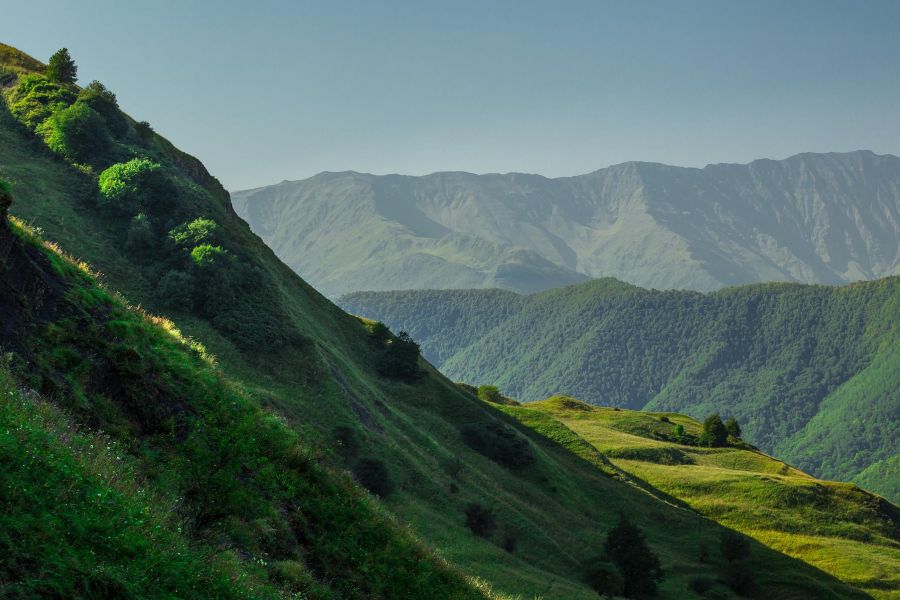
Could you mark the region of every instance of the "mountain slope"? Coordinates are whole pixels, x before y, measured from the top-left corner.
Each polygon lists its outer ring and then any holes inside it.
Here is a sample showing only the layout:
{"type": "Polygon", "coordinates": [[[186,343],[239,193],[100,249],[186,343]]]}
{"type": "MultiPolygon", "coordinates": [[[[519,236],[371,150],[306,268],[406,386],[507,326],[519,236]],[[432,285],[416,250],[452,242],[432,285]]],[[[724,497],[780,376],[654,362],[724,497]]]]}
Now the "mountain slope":
{"type": "Polygon", "coordinates": [[[378,176],[356,173],[324,173],[308,179],[233,193],[236,210],[285,262],[330,297],[359,290],[498,287],[526,293],[577,282],[576,273],[592,277],[614,277],[648,288],[710,290],[730,285],[776,280],[833,284],[900,274],[900,158],[863,151],[844,154],[801,154],[781,161],[761,160],[745,165],[711,165],[699,170],[648,163],[625,163],[580,176],[555,179],[519,174],[437,173],[422,177],[378,176]]]}
{"type": "MultiPolygon", "coordinates": [[[[282,264],[233,212],[227,194],[199,162],[120,111],[107,89],[54,84],[39,75],[40,64],[5,46],[0,57],[23,68],[6,67],[0,122],[0,177],[13,183],[12,227],[2,223],[0,341],[11,371],[13,398],[48,397],[65,429],[72,423],[90,439],[109,439],[137,475],[122,474],[123,490],[110,506],[98,506],[89,494],[97,481],[116,490],[102,462],[107,455],[81,451],[82,436],[60,435],[54,423],[34,423],[21,411],[4,403],[3,418],[20,428],[38,466],[8,470],[14,496],[3,503],[15,507],[21,535],[34,542],[47,541],[40,528],[64,518],[90,525],[62,544],[18,545],[0,561],[4,586],[18,585],[27,598],[47,584],[58,597],[141,597],[154,595],[129,576],[127,563],[146,540],[144,522],[120,529],[129,539],[107,542],[100,524],[119,512],[146,509],[164,520],[160,593],[187,585],[197,573],[202,594],[225,579],[234,595],[247,597],[440,598],[518,595],[573,599],[597,597],[584,576],[589,567],[611,564],[597,554],[603,538],[624,513],[645,533],[668,575],[659,587],[663,598],[699,597],[687,587],[693,577],[718,578],[725,564],[719,555],[700,561],[699,548],[716,544],[725,528],[670,503],[622,474],[606,472],[451,383],[418,357],[377,323],[364,322],[341,311],[282,264]],[[41,237],[54,240],[101,271],[100,285],[78,260],[68,259],[41,237]],[[477,536],[466,522],[473,505],[495,525],[477,536]],[[31,495],[44,493],[77,500],[69,513],[31,495]],[[29,476],[47,473],[42,491],[33,490],[29,476]],[[95,548],[102,545],[102,559],[81,557],[95,548]],[[170,315],[173,321],[149,316],[144,310],[170,315]],[[67,587],[68,580],[99,587],[67,587]]],[[[864,594],[823,571],[756,544],[751,551],[761,591],[826,598],[864,598],[864,594]]],[[[3,444],[3,464],[21,459],[20,445],[3,444]]]]}
{"type": "MultiPolygon", "coordinates": [[[[650,410],[673,410],[701,417],[714,411],[739,417],[751,442],[817,476],[850,480],[872,465],[897,455],[900,416],[899,353],[900,277],[838,287],[766,284],[732,288],[713,293],[649,291],[613,280],[600,280],[529,296],[485,290],[360,293],[344,296],[339,303],[351,312],[382,320],[392,327],[409,331],[443,372],[460,381],[497,384],[509,395],[532,401],[560,392],[594,403],[650,410]]],[[[896,487],[896,479],[887,478],[873,488],[886,494],[896,487]]]]}
{"type": "Polygon", "coordinates": [[[535,420],[535,411],[565,426],[609,459],[613,465],[688,504],[697,511],[790,555],[805,560],[865,589],[875,596],[895,597],[900,595],[900,546],[897,542],[900,514],[896,507],[883,500],[860,503],[861,492],[852,485],[818,481],[775,459],[746,448],[700,448],[688,442],[703,431],[700,423],[677,414],[644,413],[595,407],[570,398],[558,396],[521,407],[504,409],[526,422],[535,420]],[[825,514],[853,515],[847,522],[839,524],[808,509],[812,504],[825,509],[825,514]],[[687,439],[678,440],[677,428],[680,424],[687,439]]]}

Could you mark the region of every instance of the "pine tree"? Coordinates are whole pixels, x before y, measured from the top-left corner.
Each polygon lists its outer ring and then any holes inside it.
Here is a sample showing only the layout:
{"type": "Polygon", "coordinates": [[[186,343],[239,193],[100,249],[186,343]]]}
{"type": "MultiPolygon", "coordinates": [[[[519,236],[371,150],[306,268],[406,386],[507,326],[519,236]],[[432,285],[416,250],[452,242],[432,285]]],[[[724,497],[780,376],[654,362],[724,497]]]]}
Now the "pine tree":
{"type": "Polygon", "coordinates": [[[607,537],[604,549],[607,557],[618,569],[624,581],[624,595],[632,598],[656,595],[657,583],[663,579],[664,574],[658,558],[647,546],[643,532],[623,515],[618,525],[611,530],[607,537]]]}
{"type": "Polygon", "coordinates": [[[55,53],[50,58],[46,72],[46,76],[50,81],[61,84],[74,84],[77,80],[77,67],[66,48],[62,48],[55,53]]]}

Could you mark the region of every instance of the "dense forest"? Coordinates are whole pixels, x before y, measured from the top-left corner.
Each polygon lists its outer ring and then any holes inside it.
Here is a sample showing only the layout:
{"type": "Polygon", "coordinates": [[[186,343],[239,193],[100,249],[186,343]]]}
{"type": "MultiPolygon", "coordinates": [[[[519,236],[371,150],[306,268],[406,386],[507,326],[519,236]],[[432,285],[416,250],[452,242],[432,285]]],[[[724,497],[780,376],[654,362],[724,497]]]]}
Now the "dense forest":
{"type": "Polygon", "coordinates": [[[890,466],[900,428],[900,354],[897,349],[900,332],[900,277],[836,287],[777,284],[742,286],[711,293],[646,290],[608,278],[528,296],[498,291],[418,291],[350,294],[339,301],[350,312],[381,320],[392,327],[406,330],[421,343],[425,355],[450,377],[470,383],[498,385],[505,394],[524,400],[536,400],[561,392],[595,404],[652,410],[674,410],[701,417],[713,411],[735,416],[743,423],[748,441],[821,477],[850,480],[858,475],[874,488],[896,499],[897,469],[890,466]],[[878,478],[862,475],[866,468],[883,474],[878,478]]]}

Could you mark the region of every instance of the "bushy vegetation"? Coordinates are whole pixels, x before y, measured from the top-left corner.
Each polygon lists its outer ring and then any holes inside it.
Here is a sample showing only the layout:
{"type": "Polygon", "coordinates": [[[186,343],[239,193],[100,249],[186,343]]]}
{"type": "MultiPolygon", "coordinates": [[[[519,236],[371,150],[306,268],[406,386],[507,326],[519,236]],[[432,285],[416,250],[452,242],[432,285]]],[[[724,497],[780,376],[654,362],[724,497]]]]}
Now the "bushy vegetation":
{"type": "Polygon", "coordinates": [[[408,381],[412,381],[418,378],[421,374],[418,364],[420,353],[419,345],[413,340],[407,332],[401,331],[397,336],[393,336],[388,328],[379,322],[374,325],[371,331],[371,335],[379,351],[376,364],[376,369],[379,374],[385,377],[408,381]]]}
{"type": "MultiPolygon", "coordinates": [[[[821,477],[849,480],[869,466],[893,455],[900,428],[894,409],[900,401],[896,375],[900,367],[900,322],[894,316],[900,308],[900,277],[839,287],[769,284],[743,286],[710,293],[646,290],[608,279],[527,296],[493,290],[368,292],[350,295],[340,301],[354,312],[412,332],[422,344],[423,354],[452,379],[469,382],[494,381],[504,393],[521,400],[536,400],[561,392],[594,403],[639,409],[680,411],[700,418],[717,411],[739,420],[738,436],[821,477]]],[[[893,489],[897,484],[887,481],[875,491],[893,489]]]]}
{"type": "Polygon", "coordinates": [[[526,439],[509,426],[493,421],[465,426],[462,430],[462,438],[468,446],[501,465],[513,470],[522,470],[532,465],[535,461],[534,455],[526,439]]]}
{"type": "Polygon", "coordinates": [[[497,529],[497,520],[491,508],[478,503],[470,503],[465,510],[465,516],[466,524],[470,531],[477,536],[489,539],[497,529]]]}
{"type": "Polygon", "coordinates": [[[703,423],[703,432],[699,439],[701,445],[712,447],[724,447],[727,443],[728,431],[726,427],[718,413],[714,413],[706,418],[703,423]]]}

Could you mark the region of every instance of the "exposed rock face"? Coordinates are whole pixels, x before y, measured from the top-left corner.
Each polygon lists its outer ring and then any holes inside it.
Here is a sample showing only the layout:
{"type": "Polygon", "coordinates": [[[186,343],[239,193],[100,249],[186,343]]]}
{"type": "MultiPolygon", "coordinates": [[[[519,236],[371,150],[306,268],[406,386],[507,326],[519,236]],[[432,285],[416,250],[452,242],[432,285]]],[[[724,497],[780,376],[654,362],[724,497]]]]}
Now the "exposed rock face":
{"type": "Polygon", "coordinates": [[[863,151],[844,154],[802,154],[781,161],[761,160],[745,165],[720,164],[698,169],[647,163],[626,163],[577,177],[549,179],[537,175],[438,173],[424,177],[378,176],[355,173],[323,173],[312,178],[232,194],[236,210],[285,262],[328,296],[359,290],[494,287],[530,292],[576,282],[581,278],[611,276],[646,287],[709,290],[729,285],[775,280],[833,284],[900,274],[900,158],[863,151]]]}

